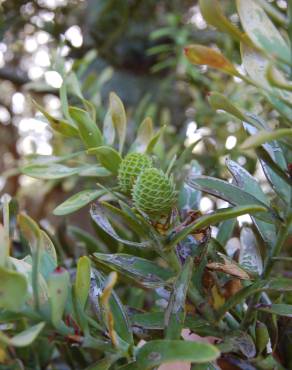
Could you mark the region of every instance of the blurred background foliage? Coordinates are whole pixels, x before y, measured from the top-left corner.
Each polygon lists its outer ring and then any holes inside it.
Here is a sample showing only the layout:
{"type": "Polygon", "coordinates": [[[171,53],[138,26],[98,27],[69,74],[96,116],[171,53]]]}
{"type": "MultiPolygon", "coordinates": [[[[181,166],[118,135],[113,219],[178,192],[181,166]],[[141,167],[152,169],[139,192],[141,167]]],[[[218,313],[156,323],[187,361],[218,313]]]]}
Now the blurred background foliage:
{"type": "MultiPolygon", "coordinates": [[[[239,107],[257,114],[262,114],[271,124],[278,117],[253,87],[236,78],[208,68],[192,66],[183,55],[183,46],[192,43],[216,46],[240,69],[239,45],[235,40],[211,27],[207,27],[196,1],[134,0],[121,1],[103,0],[76,1],[72,0],[45,0],[33,1],[5,0],[1,6],[2,13],[0,28],[0,120],[1,124],[0,149],[0,190],[17,196],[22,208],[29,208],[31,216],[46,223],[61,224],[63,220],[50,215],[52,209],[71,194],[88,186],[88,178],[82,180],[71,177],[61,183],[56,180],[40,184],[40,180],[33,179],[19,173],[18,168],[31,155],[64,155],[76,150],[74,139],[68,139],[68,146],[64,140],[52,134],[46,120],[32,102],[32,98],[56,118],[61,114],[59,89],[65,79],[70,104],[78,104],[78,86],[76,78],[80,81],[83,96],[94,104],[97,110],[98,120],[103,121],[108,103],[108,93],[114,90],[124,102],[133,136],[127,135],[127,146],[131,145],[137,127],[146,116],[152,117],[156,128],[167,126],[164,136],[156,150],[156,155],[165,163],[191,143],[201,140],[194,150],[193,158],[198,160],[203,168],[203,172],[211,176],[226,177],[225,160],[227,155],[251,172],[261,174],[252,153],[244,156],[237,151],[237,143],[242,142],[245,135],[240,123],[225,113],[217,114],[210,106],[207,99],[209,91],[220,91],[239,107]]],[[[220,3],[231,22],[240,26],[233,1],[225,0],[220,3]]],[[[285,16],[287,4],[285,0],[271,1],[274,8],[285,16]]],[[[82,217],[83,210],[72,217],[74,222],[86,228],[87,217],[82,217]]],[[[203,197],[201,204],[203,212],[215,207],[212,199],[203,197]]]]}

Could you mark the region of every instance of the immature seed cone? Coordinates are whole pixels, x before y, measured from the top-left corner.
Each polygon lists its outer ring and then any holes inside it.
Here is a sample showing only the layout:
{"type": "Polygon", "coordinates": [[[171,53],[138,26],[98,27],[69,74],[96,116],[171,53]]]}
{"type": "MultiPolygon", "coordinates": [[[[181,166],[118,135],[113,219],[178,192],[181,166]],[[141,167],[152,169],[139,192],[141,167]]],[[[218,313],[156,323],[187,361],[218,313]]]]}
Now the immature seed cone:
{"type": "Polygon", "coordinates": [[[152,162],[151,158],[144,154],[140,153],[130,153],[123,159],[121,163],[119,168],[118,177],[119,185],[122,191],[127,194],[130,194],[134,184],[137,178],[142,171],[148,168],[152,168],[152,162]]]}
{"type": "Polygon", "coordinates": [[[170,178],[160,170],[155,168],[150,168],[145,170],[141,173],[137,179],[133,188],[132,197],[136,208],[144,212],[150,216],[158,216],[165,215],[169,214],[172,208],[176,198],[175,186],[172,179],[170,178]]]}

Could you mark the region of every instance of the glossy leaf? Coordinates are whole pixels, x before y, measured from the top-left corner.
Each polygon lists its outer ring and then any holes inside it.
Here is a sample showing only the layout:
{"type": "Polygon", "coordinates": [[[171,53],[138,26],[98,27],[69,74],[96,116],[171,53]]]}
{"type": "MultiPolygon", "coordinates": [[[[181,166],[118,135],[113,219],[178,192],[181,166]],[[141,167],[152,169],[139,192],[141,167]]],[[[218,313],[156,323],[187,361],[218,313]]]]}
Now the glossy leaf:
{"type": "Polygon", "coordinates": [[[21,172],[26,175],[32,177],[40,179],[48,180],[52,180],[64,178],[75,175],[80,171],[80,167],[70,167],[63,165],[55,163],[50,163],[52,164],[36,165],[29,165],[22,168],[21,167],[21,172]]]}
{"type": "Polygon", "coordinates": [[[81,109],[73,107],[70,107],[69,110],[70,115],[78,127],[80,136],[84,144],[87,148],[91,148],[96,147],[102,145],[103,141],[102,135],[97,125],[92,119],[87,112],[81,109]]]}
{"type": "Polygon", "coordinates": [[[239,77],[240,75],[239,73],[230,61],[223,56],[220,52],[214,49],[201,45],[193,44],[185,47],[184,51],[187,58],[192,64],[207,65],[213,68],[218,69],[226,73],[239,77]]]}
{"type": "Polygon", "coordinates": [[[1,283],[0,290],[0,307],[7,310],[18,311],[24,304],[27,297],[28,289],[28,285],[27,280],[24,274],[5,268],[0,266],[0,279],[1,283]]]}
{"type": "Polygon", "coordinates": [[[216,347],[211,344],[187,341],[173,340],[153,340],[145,344],[140,348],[137,349],[136,356],[136,362],[123,367],[124,370],[136,370],[141,369],[149,370],[164,363],[177,361],[201,363],[212,361],[218,357],[220,353],[216,347]]]}
{"type": "Polygon", "coordinates": [[[32,326],[31,326],[27,329],[19,333],[12,337],[10,337],[6,336],[3,332],[0,332],[0,343],[1,343],[5,345],[16,347],[25,347],[31,345],[38,336],[44,327],[45,325],[44,321],[37,324],[32,326]]]}
{"type": "Polygon", "coordinates": [[[124,106],[120,98],[113,92],[111,92],[109,98],[109,110],[113,124],[119,136],[119,152],[122,153],[126,135],[127,123],[127,119],[125,111],[124,106]]]}
{"type": "Polygon", "coordinates": [[[260,276],[263,271],[263,264],[262,259],[257,243],[255,236],[250,228],[246,227],[242,227],[240,234],[240,241],[241,245],[239,257],[239,261],[240,265],[250,271],[255,273],[260,276]]]}
{"type": "MultiPolygon", "coordinates": [[[[249,205],[253,205],[263,207],[267,209],[267,205],[258,199],[253,195],[243,190],[236,186],[225,181],[219,179],[206,176],[197,176],[189,180],[189,185],[213,195],[219,198],[223,199],[232,204],[239,206],[249,205]]],[[[270,209],[269,212],[263,213],[258,213],[257,217],[263,221],[272,222],[276,216],[270,209]]]]}
{"type": "Polygon", "coordinates": [[[190,281],[191,277],[193,264],[193,261],[190,257],[184,264],[173,285],[172,292],[169,301],[168,306],[165,312],[165,339],[179,339],[182,331],[185,319],[186,313],[185,306],[185,302],[190,281]]]}
{"type": "Polygon", "coordinates": [[[274,304],[268,305],[262,304],[258,304],[256,307],[256,309],[261,311],[276,315],[288,317],[292,317],[292,305],[286,304],[274,304]]]}
{"type": "Polygon", "coordinates": [[[241,145],[241,149],[247,150],[248,149],[254,148],[263,144],[270,141],[286,138],[292,136],[292,129],[286,129],[282,128],[284,129],[279,129],[271,131],[263,131],[265,130],[260,131],[255,135],[251,136],[244,141],[241,145]]]}
{"type": "Polygon", "coordinates": [[[90,154],[95,154],[102,165],[104,167],[108,170],[117,175],[119,168],[122,159],[120,155],[117,151],[110,147],[106,146],[99,146],[101,147],[93,148],[89,149],[88,152],[90,154]]]}
{"type": "Polygon", "coordinates": [[[100,197],[105,194],[105,190],[98,190],[93,189],[89,190],[82,190],[82,191],[75,194],[62,203],[54,209],[53,214],[60,216],[70,214],[76,211],[85,206],[94,200],[100,197]]]}
{"type": "Polygon", "coordinates": [[[68,271],[62,268],[57,268],[50,276],[48,280],[48,291],[50,304],[51,314],[51,319],[52,323],[56,328],[60,327],[66,304],[69,290],[70,277],[68,271]]]}
{"type": "Polygon", "coordinates": [[[280,33],[268,17],[262,7],[256,1],[250,0],[237,0],[237,7],[241,22],[244,29],[257,48],[264,50],[269,56],[271,53],[283,61],[289,64],[291,60],[289,47],[280,33]]]}
{"type": "Polygon", "coordinates": [[[258,213],[266,210],[266,208],[262,206],[254,205],[250,205],[252,206],[246,205],[248,206],[243,206],[233,207],[221,209],[215,212],[202,216],[187,226],[170,238],[168,244],[168,248],[178,243],[190,234],[195,232],[196,230],[200,230],[205,227],[245,214],[249,214],[258,213]]]}
{"type": "Polygon", "coordinates": [[[145,243],[134,242],[134,241],[124,239],[119,236],[113,228],[108,219],[106,216],[104,209],[99,203],[96,203],[91,206],[91,210],[90,211],[91,217],[96,224],[109,235],[116,240],[124,244],[131,246],[140,248],[144,248],[148,245],[145,243]]]}
{"type": "Polygon", "coordinates": [[[163,286],[167,280],[173,276],[172,272],[169,270],[161,267],[155,263],[146,259],[130,255],[118,253],[114,254],[108,254],[94,253],[94,261],[100,266],[105,267],[108,271],[113,270],[117,271],[137,284],[145,287],[152,288],[156,287],[163,286]]]}
{"type": "Polygon", "coordinates": [[[87,300],[89,292],[90,286],[90,280],[91,272],[90,261],[88,257],[86,256],[82,256],[84,257],[80,257],[77,263],[77,267],[75,285],[74,283],[75,296],[78,300],[82,310],[84,311],[87,300]]]}

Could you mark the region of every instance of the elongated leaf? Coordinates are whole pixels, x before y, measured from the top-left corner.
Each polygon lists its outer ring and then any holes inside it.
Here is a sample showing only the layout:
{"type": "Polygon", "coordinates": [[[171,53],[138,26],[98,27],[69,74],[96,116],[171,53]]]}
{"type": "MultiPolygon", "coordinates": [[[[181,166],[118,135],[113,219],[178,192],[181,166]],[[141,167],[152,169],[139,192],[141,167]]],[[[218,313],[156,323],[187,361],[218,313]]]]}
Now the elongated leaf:
{"type": "Polygon", "coordinates": [[[221,8],[220,4],[218,0],[200,0],[199,3],[201,12],[204,18],[208,24],[215,27],[222,32],[226,32],[238,40],[241,41],[247,42],[248,40],[245,34],[244,34],[227,19],[224,14],[221,8]]]}
{"type": "Polygon", "coordinates": [[[119,272],[127,278],[131,279],[135,283],[144,287],[153,288],[165,285],[166,281],[173,276],[171,271],[161,267],[153,262],[142,258],[130,255],[117,253],[118,254],[108,254],[94,253],[94,261],[99,265],[104,267],[108,270],[114,270],[119,272]]]}
{"type": "Polygon", "coordinates": [[[60,216],[70,214],[76,211],[85,206],[94,200],[100,197],[105,194],[105,190],[98,190],[93,189],[89,190],[84,190],[80,192],[75,194],[62,203],[54,209],[53,214],[60,216]]]}
{"type": "Polygon", "coordinates": [[[284,278],[273,278],[275,279],[257,281],[250,285],[242,289],[229,298],[225,303],[218,311],[218,319],[223,317],[225,313],[238,304],[243,302],[247,298],[252,295],[258,292],[267,291],[272,291],[274,290],[279,292],[292,291],[292,280],[284,278]]]}
{"type": "MultiPolygon", "coordinates": [[[[258,199],[268,206],[269,203],[268,199],[258,183],[254,177],[249,174],[246,170],[237,163],[227,159],[226,164],[231,173],[232,174],[237,186],[248,193],[252,194],[258,199]]],[[[260,220],[255,216],[252,216],[252,219],[260,234],[264,241],[271,247],[273,246],[276,238],[276,228],[274,224],[264,222],[260,220]]]]}
{"type": "Polygon", "coordinates": [[[241,228],[240,239],[241,246],[240,250],[239,261],[240,265],[248,270],[257,274],[260,276],[263,270],[263,264],[260,252],[257,243],[255,236],[250,228],[246,227],[241,228]]]}
{"type": "Polygon", "coordinates": [[[192,64],[207,65],[213,68],[218,69],[226,73],[239,77],[240,75],[239,73],[230,61],[225,58],[220,52],[214,49],[201,45],[193,44],[185,47],[184,51],[187,58],[192,64]]]}
{"type": "Polygon", "coordinates": [[[223,110],[239,119],[240,120],[248,121],[248,119],[244,113],[240,111],[237,107],[230,102],[228,98],[227,98],[223,95],[217,92],[211,92],[208,98],[210,104],[213,109],[218,110],[218,109],[223,110]]]}
{"type": "Polygon", "coordinates": [[[99,161],[103,166],[104,167],[113,173],[116,174],[118,173],[119,167],[122,160],[121,156],[120,155],[117,151],[110,147],[106,146],[99,146],[101,147],[93,148],[89,149],[88,152],[90,154],[95,154],[97,157],[99,161]]]}
{"type": "Polygon", "coordinates": [[[291,60],[289,47],[280,33],[268,17],[262,7],[258,3],[257,1],[249,0],[237,0],[237,7],[241,22],[242,25],[245,31],[256,46],[257,47],[263,50],[269,55],[271,55],[271,53],[283,61],[289,64],[291,60]]]}
{"type": "Polygon", "coordinates": [[[69,225],[68,228],[68,234],[74,238],[75,239],[77,239],[77,242],[80,243],[85,246],[87,251],[88,251],[88,254],[91,254],[95,252],[108,252],[107,248],[96,240],[92,235],[77,226],[69,225]]]}
{"type": "Polygon", "coordinates": [[[191,277],[193,264],[193,261],[190,257],[185,263],[181,271],[177,277],[174,283],[173,288],[165,314],[165,334],[166,339],[179,339],[182,331],[186,314],[185,303],[187,292],[191,277]]]}
{"type": "Polygon", "coordinates": [[[115,129],[114,125],[112,121],[112,117],[110,113],[110,111],[108,111],[105,116],[103,124],[103,139],[104,137],[105,144],[109,145],[113,145],[113,144],[115,140],[115,129]]]}
{"type": "Polygon", "coordinates": [[[144,153],[147,149],[147,147],[153,136],[153,123],[151,118],[150,117],[146,117],[139,126],[136,139],[132,146],[131,147],[131,151],[144,153]]]}
{"type": "Polygon", "coordinates": [[[160,128],[156,134],[152,137],[147,146],[146,153],[148,154],[152,153],[152,152],[159,140],[162,136],[166,127],[167,126],[164,126],[160,128]]]}
{"type": "Polygon", "coordinates": [[[15,271],[7,269],[3,267],[0,267],[0,279],[1,283],[0,290],[0,307],[7,310],[18,311],[23,305],[27,297],[28,288],[28,284],[25,275],[15,271]]]}
{"type": "Polygon", "coordinates": [[[126,135],[127,124],[127,120],[125,111],[124,106],[120,98],[113,92],[111,92],[109,98],[109,110],[112,120],[114,126],[119,136],[119,152],[122,153],[126,135]]]}
{"type": "Polygon", "coordinates": [[[67,167],[67,166],[55,163],[49,163],[51,164],[37,165],[29,165],[25,167],[21,168],[21,172],[24,174],[35,178],[48,180],[65,178],[70,176],[75,175],[80,171],[80,167],[67,167]]]}
{"type": "Polygon", "coordinates": [[[35,101],[33,99],[33,103],[38,109],[45,117],[48,121],[53,130],[54,130],[65,136],[72,137],[79,137],[79,133],[77,127],[73,125],[70,121],[61,120],[53,117],[42,107],[35,101]]]}
{"type": "Polygon", "coordinates": [[[29,164],[44,165],[44,164],[57,163],[64,162],[71,159],[82,155],[86,153],[85,151],[79,151],[67,155],[61,156],[45,155],[35,154],[25,157],[29,160],[29,164]]]}
{"type": "Polygon", "coordinates": [[[221,209],[215,212],[202,216],[189,225],[178,232],[173,236],[172,236],[167,244],[169,248],[177,244],[178,243],[190,234],[195,232],[196,230],[200,230],[208,226],[236,217],[243,214],[251,213],[258,213],[264,211],[266,208],[262,206],[254,205],[250,205],[252,206],[246,205],[248,206],[243,206],[233,207],[221,209]]]}
{"type": "Polygon", "coordinates": [[[75,292],[75,296],[78,300],[82,310],[84,310],[87,300],[89,292],[90,286],[90,275],[91,277],[90,261],[88,257],[84,256],[79,258],[77,265],[76,279],[74,287],[75,292]]]}
{"type": "MultiPolygon", "coordinates": [[[[240,206],[248,205],[252,205],[252,204],[266,208],[268,206],[251,194],[245,191],[234,185],[219,179],[214,178],[206,176],[197,176],[189,180],[189,185],[194,187],[200,190],[211,194],[217,197],[225,200],[232,204],[240,206]]],[[[269,212],[263,213],[258,213],[257,216],[261,220],[269,222],[273,222],[273,220],[276,216],[270,209],[269,212]]]]}
{"type": "Polygon", "coordinates": [[[280,139],[285,138],[292,136],[292,129],[279,129],[272,131],[263,131],[265,130],[259,131],[256,135],[248,137],[241,145],[241,149],[245,149],[243,150],[254,148],[263,144],[267,142],[280,139]]]}
{"type": "MultiPolygon", "coordinates": [[[[126,342],[133,345],[133,335],[131,330],[130,321],[127,313],[124,307],[117,294],[113,290],[109,299],[110,309],[113,315],[114,319],[114,328],[116,332],[119,336],[121,338],[126,342]]],[[[98,271],[94,271],[94,275],[96,279],[97,285],[100,289],[100,291],[103,291],[106,283],[104,278],[102,274],[98,271]]],[[[98,297],[95,298],[99,299],[98,297]]]]}
{"type": "Polygon", "coordinates": [[[256,307],[257,311],[258,310],[272,314],[275,314],[281,316],[292,317],[292,305],[286,304],[273,304],[269,305],[259,304],[256,307]]]}
{"type": "Polygon", "coordinates": [[[141,369],[149,370],[164,363],[179,361],[202,363],[215,360],[219,355],[220,353],[216,347],[210,344],[204,343],[176,340],[154,340],[145,344],[136,351],[136,363],[128,365],[122,368],[125,370],[136,370],[141,369]]]}
{"type": "Polygon", "coordinates": [[[96,203],[91,206],[91,208],[90,213],[93,220],[97,225],[109,235],[116,240],[124,244],[131,246],[140,248],[144,248],[148,245],[145,243],[134,242],[129,240],[126,240],[120,237],[115,231],[106,216],[103,208],[100,204],[96,203]]]}
{"type": "Polygon", "coordinates": [[[92,165],[85,165],[85,166],[80,168],[80,170],[78,174],[79,176],[90,177],[106,177],[112,175],[112,173],[103,167],[99,165],[95,164],[90,164],[92,165]]]}
{"type": "Polygon", "coordinates": [[[69,291],[69,286],[70,280],[68,271],[62,268],[57,268],[50,276],[48,282],[48,289],[50,305],[51,313],[51,317],[52,323],[56,328],[60,327],[66,304],[69,291]]]}
{"type": "Polygon", "coordinates": [[[70,107],[69,110],[70,115],[78,127],[81,138],[84,143],[84,145],[88,148],[96,147],[102,145],[103,141],[102,135],[99,129],[96,124],[91,118],[87,112],[81,109],[73,107],[70,107]]]}
{"type": "Polygon", "coordinates": [[[6,336],[3,332],[0,332],[0,343],[10,346],[19,347],[23,347],[28,346],[35,340],[42,330],[44,328],[45,324],[44,322],[41,322],[36,325],[32,326],[16,335],[12,337],[10,337],[6,336]]]}

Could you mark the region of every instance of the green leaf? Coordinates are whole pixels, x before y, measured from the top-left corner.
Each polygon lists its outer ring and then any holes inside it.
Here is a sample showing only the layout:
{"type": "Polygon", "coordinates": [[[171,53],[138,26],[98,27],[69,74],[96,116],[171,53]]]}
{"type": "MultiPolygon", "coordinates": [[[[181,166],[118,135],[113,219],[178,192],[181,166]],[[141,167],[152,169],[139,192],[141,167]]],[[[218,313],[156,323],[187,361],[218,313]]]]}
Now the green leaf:
{"type": "Polygon", "coordinates": [[[286,292],[284,291],[292,292],[292,280],[285,278],[275,278],[268,280],[261,280],[257,281],[250,285],[242,289],[238,292],[231,296],[225,303],[218,311],[218,320],[222,318],[225,314],[228,311],[238,304],[242,303],[245,299],[252,295],[259,292],[266,291],[271,291],[286,292]]]}
{"type": "Polygon", "coordinates": [[[225,16],[218,0],[200,0],[199,3],[201,12],[204,18],[208,24],[213,26],[217,28],[220,32],[226,32],[232,36],[236,39],[240,41],[247,42],[249,41],[246,35],[243,33],[228,20],[225,16]]]}
{"type": "Polygon", "coordinates": [[[96,203],[91,206],[91,208],[90,213],[91,217],[96,224],[109,235],[116,240],[124,244],[131,246],[140,248],[144,248],[148,246],[150,244],[136,242],[129,240],[124,239],[119,236],[113,228],[108,219],[106,216],[104,209],[101,204],[97,203],[96,203]]]}
{"type": "MultiPolygon", "coordinates": [[[[223,199],[232,204],[237,206],[252,205],[263,207],[267,209],[268,206],[251,194],[243,190],[236,186],[225,181],[219,179],[206,176],[197,176],[189,180],[188,184],[202,191],[204,191],[217,197],[223,199]]],[[[256,216],[260,219],[267,222],[273,222],[276,216],[273,211],[269,208],[269,212],[263,213],[258,213],[256,216]]]]}
{"type": "Polygon", "coordinates": [[[102,165],[104,167],[108,170],[117,175],[119,168],[122,159],[120,155],[117,151],[112,148],[108,146],[99,146],[101,147],[92,148],[88,150],[88,154],[95,154],[102,165]]]}
{"type": "Polygon", "coordinates": [[[261,304],[257,304],[255,308],[260,311],[267,312],[267,313],[279,315],[279,316],[292,317],[292,305],[286,304],[273,304],[269,305],[261,304]]]}
{"type": "Polygon", "coordinates": [[[81,109],[73,107],[70,107],[69,110],[70,115],[78,127],[80,136],[85,146],[88,148],[96,147],[102,145],[103,141],[102,135],[97,125],[91,118],[87,112],[81,109]]]}
{"type": "Polygon", "coordinates": [[[87,300],[89,294],[90,284],[90,275],[91,271],[90,262],[89,258],[86,256],[82,256],[84,257],[80,257],[77,263],[77,267],[75,285],[74,283],[75,296],[78,300],[82,310],[84,311],[87,300]]]}
{"type": "Polygon", "coordinates": [[[79,133],[77,127],[74,126],[71,122],[55,118],[52,116],[42,107],[35,101],[33,99],[33,103],[38,109],[45,117],[48,121],[53,130],[65,136],[70,137],[79,137],[79,133]]]}
{"type": "Polygon", "coordinates": [[[104,177],[111,176],[112,174],[112,173],[103,167],[99,166],[101,165],[94,164],[90,164],[92,165],[87,165],[83,167],[80,167],[79,176],[90,177],[104,177]]]}
{"type": "Polygon", "coordinates": [[[164,132],[166,126],[164,126],[160,128],[156,134],[152,137],[147,146],[146,153],[148,154],[152,153],[153,150],[156,145],[164,132]]]}
{"type": "Polygon", "coordinates": [[[115,140],[115,129],[114,125],[112,121],[112,117],[110,113],[110,111],[108,111],[105,116],[103,124],[103,139],[104,137],[105,144],[109,145],[113,145],[113,144],[115,140]]]}
{"type": "Polygon", "coordinates": [[[148,146],[153,136],[153,123],[151,118],[150,117],[146,117],[139,126],[136,139],[132,146],[130,151],[143,153],[146,152],[148,146]]]}
{"type": "Polygon", "coordinates": [[[70,279],[68,271],[62,268],[58,268],[49,276],[48,283],[48,290],[49,298],[51,313],[51,319],[52,323],[56,328],[60,327],[65,308],[67,301],[69,290],[70,279]]]}
{"type": "Polygon", "coordinates": [[[65,178],[71,176],[75,175],[79,173],[80,169],[79,167],[70,167],[63,165],[55,163],[49,163],[51,164],[37,165],[29,165],[22,168],[21,167],[21,172],[26,175],[35,178],[48,180],[65,178]]]}
{"type": "Polygon", "coordinates": [[[136,350],[136,363],[128,365],[122,368],[125,370],[139,370],[137,369],[149,370],[164,363],[177,361],[201,363],[212,361],[219,357],[220,353],[218,349],[211,344],[187,341],[173,340],[155,340],[148,342],[136,350]]]}
{"type": "Polygon", "coordinates": [[[187,292],[189,285],[192,273],[193,262],[192,258],[188,258],[184,265],[182,269],[176,279],[174,283],[171,295],[169,301],[168,306],[165,313],[165,339],[179,339],[183,328],[186,314],[185,303],[187,292]]]}
{"type": "Polygon", "coordinates": [[[60,216],[66,215],[74,212],[85,206],[94,200],[100,197],[105,194],[105,190],[99,190],[92,189],[88,190],[82,190],[82,191],[75,194],[62,203],[54,209],[53,214],[60,216]]]}
{"type": "Polygon", "coordinates": [[[241,149],[245,150],[257,147],[267,142],[280,139],[287,138],[292,135],[292,129],[286,128],[288,129],[282,128],[284,129],[279,129],[272,131],[268,131],[262,130],[260,131],[256,134],[246,139],[241,145],[241,149]]]}
{"type": "Polygon", "coordinates": [[[0,332],[0,343],[10,346],[19,347],[23,347],[31,345],[31,343],[35,340],[42,330],[44,328],[45,324],[44,322],[41,322],[36,325],[34,325],[23,331],[12,337],[10,337],[6,336],[3,332],[0,332]]]}
{"type": "Polygon", "coordinates": [[[184,51],[187,58],[192,64],[204,65],[208,65],[208,66],[222,71],[233,76],[241,77],[240,74],[229,60],[224,57],[220,52],[216,50],[202,45],[197,44],[193,44],[184,48],[184,51]]]}
{"type": "Polygon", "coordinates": [[[255,236],[251,228],[243,227],[240,233],[240,246],[239,263],[241,266],[249,271],[254,273],[260,276],[263,271],[263,264],[260,252],[257,243],[255,236]]]}
{"type": "Polygon", "coordinates": [[[149,288],[154,288],[165,285],[166,281],[172,277],[173,275],[171,271],[167,269],[161,267],[155,263],[146,259],[126,254],[117,253],[115,254],[110,254],[94,253],[93,257],[95,262],[100,266],[105,268],[108,271],[116,271],[120,273],[133,282],[141,286],[149,288]]]}
{"type": "Polygon", "coordinates": [[[221,94],[217,92],[211,92],[209,95],[208,100],[211,106],[214,110],[223,110],[228,113],[243,121],[249,121],[248,117],[229,101],[228,98],[221,94]]]}
{"type": "Polygon", "coordinates": [[[249,205],[245,206],[232,207],[221,209],[215,212],[202,216],[175,234],[174,236],[170,235],[171,237],[167,245],[168,249],[178,243],[190,234],[195,232],[196,230],[200,230],[208,226],[245,214],[250,213],[256,213],[261,212],[266,210],[266,208],[262,206],[256,205],[249,205]]]}
{"type": "Polygon", "coordinates": [[[280,33],[268,17],[262,7],[258,3],[257,1],[249,0],[237,0],[237,7],[241,22],[242,25],[245,31],[257,48],[265,51],[269,55],[274,55],[284,62],[290,64],[291,60],[289,47],[280,33]]]}
{"type": "Polygon", "coordinates": [[[105,246],[98,242],[96,238],[95,238],[90,234],[77,226],[69,225],[68,228],[68,234],[74,238],[75,239],[77,239],[77,242],[80,243],[85,246],[89,254],[91,254],[95,252],[108,252],[108,251],[105,246]]]}
{"type": "Polygon", "coordinates": [[[126,135],[127,123],[127,119],[125,111],[124,106],[120,98],[113,92],[111,92],[109,98],[109,110],[112,120],[114,126],[119,136],[119,152],[122,153],[126,135]]]}
{"type": "Polygon", "coordinates": [[[28,288],[28,284],[25,275],[15,271],[11,270],[5,268],[0,266],[0,279],[1,283],[0,290],[0,307],[7,310],[18,311],[22,307],[25,302],[27,296],[28,288]]]}

